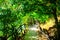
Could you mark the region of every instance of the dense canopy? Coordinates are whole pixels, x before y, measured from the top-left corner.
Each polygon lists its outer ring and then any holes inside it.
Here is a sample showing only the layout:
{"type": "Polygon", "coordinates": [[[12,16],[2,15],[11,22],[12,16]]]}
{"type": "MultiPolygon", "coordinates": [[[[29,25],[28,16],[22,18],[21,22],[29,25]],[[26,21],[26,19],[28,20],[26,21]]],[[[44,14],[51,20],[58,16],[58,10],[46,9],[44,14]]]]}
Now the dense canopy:
{"type": "MultiPolygon", "coordinates": [[[[18,29],[20,27],[20,25],[26,24],[27,27],[31,23],[31,24],[34,24],[34,21],[39,21],[40,23],[44,23],[46,20],[48,20],[48,18],[50,18],[53,17],[53,12],[55,11],[53,9],[56,9],[56,13],[57,15],[60,15],[60,6],[59,5],[60,5],[60,0],[55,1],[55,0],[0,0],[0,36],[7,36],[7,37],[11,37],[12,35],[15,35],[14,33],[16,32],[16,35],[18,33],[15,29],[18,29]],[[13,32],[12,31],[13,31],[13,32]],[[11,32],[12,32],[12,33],[11,32]]],[[[19,34],[18,34],[19,35],[19,34]]]]}

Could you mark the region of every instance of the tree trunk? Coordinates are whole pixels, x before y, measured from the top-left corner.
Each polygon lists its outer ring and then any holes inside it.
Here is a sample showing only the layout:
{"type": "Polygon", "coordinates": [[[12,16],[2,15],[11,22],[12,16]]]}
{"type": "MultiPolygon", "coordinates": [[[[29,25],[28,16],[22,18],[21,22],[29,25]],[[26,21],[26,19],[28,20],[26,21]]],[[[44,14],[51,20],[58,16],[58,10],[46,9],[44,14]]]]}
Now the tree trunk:
{"type": "Polygon", "coordinates": [[[58,20],[56,12],[56,7],[52,9],[53,11],[53,15],[55,20],[55,24],[57,29],[57,33],[56,40],[59,40],[59,35],[58,37],[59,33],[59,31],[58,27],[59,29],[58,24],[58,20]]]}
{"type": "Polygon", "coordinates": [[[55,20],[55,24],[58,25],[58,20],[56,12],[56,8],[54,8],[53,11],[53,15],[55,20]]]}

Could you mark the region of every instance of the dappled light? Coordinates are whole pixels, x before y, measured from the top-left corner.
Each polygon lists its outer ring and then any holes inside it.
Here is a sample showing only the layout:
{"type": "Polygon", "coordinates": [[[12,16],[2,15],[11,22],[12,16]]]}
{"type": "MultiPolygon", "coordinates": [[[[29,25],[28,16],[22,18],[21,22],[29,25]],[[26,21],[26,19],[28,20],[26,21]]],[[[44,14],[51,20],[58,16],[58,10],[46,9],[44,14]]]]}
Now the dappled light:
{"type": "Polygon", "coordinates": [[[43,29],[47,29],[48,31],[49,28],[54,26],[55,24],[55,20],[53,19],[49,19],[45,24],[41,24],[40,27],[43,29]]]}
{"type": "Polygon", "coordinates": [[[0,0],[0,40],[60,40],[60,0],[0,0]]]}
{"type": "Polygon", "coordinates": [[[35,31],[40,30],[34,27],[31,28],[28,29],[30,30],[34,30],[35,31]]]}

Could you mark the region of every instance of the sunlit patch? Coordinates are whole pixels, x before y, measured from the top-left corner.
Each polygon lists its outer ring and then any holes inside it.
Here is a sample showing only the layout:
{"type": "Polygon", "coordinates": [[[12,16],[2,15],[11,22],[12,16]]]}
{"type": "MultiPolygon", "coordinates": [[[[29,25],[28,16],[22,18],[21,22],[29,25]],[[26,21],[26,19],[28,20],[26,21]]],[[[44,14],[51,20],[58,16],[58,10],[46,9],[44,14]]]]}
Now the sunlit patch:
{"type": "Polygon", "coordinates": [[[47,29],[48,31],[49,28],[54,26],[55,24],[55,20],[54,19],[50,19],[50,20],[45,23],[46,24],[42,24],[39,26],[43,29],[47,29]]]}
{"type": "Polygon", "coordinates": [[[60,15],[58,18],[58,23],[60,20],[60,15]]]}
{"type": "Polygon", "coordinates": [[[37,31],[39,29],[35,27],[31,27],[33,28],[30,28],[30,30],[34,30],[37,31]]]}
{"type": "Polygon", "coordinates": [[[28,38],[36,38],[37,40],[38,36],[32,36],[28,38]]]}

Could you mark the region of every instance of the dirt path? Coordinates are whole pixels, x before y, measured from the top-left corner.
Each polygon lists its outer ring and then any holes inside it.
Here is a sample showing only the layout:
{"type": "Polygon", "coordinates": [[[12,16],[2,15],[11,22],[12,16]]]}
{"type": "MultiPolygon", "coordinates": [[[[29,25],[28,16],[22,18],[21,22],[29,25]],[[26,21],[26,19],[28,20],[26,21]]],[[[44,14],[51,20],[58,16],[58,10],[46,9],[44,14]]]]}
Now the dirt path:
{"type": "Polygon", "coordinates": [[[25,36],[24,40],[38,40],[39,37],[38,36],[37,30],[38,30],[36,26],[34,25],[32,26],[30,26],[28,31],[25,36]]]}
{"type": "MultiPolygon", "coordinates": [[[[37,25],[32,25],[34,26],[30,26],[29,29],[24,38],[24,40],[49,40],[48,37],[49,36],[43,33],[38,35],[38,34],[37,30],[40,30],[38,29],[37,28],[37,25]]],[[[48,29],[54,25],[55,25],[55,21],[52,17],[52,19],[50,19],[44,24],[40,24],[40,27],[43,29],[44,28],[48,30],[48,29]]],[[[60,20],[60,17],[58,17],[58,20],[60,20]]]]}

